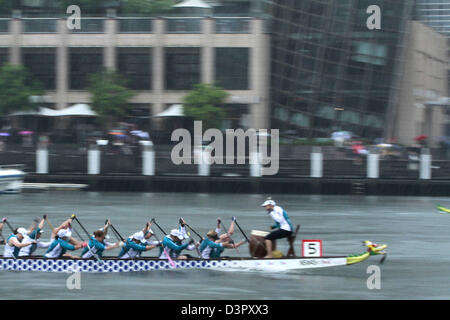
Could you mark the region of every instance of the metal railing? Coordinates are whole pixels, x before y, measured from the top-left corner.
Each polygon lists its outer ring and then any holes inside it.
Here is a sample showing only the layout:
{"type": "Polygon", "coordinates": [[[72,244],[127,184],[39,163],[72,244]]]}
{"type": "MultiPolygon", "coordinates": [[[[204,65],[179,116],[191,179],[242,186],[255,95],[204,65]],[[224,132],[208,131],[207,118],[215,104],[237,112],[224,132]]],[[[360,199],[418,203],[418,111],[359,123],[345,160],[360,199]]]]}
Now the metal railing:
{"type": "Polygon", "coordinates": [[[198,34],[202,32],[202,26],[203,18],[192,18],[186,17],[184,18],[165,18],[166,22],[166,33],[179,33],[194,34],[198,34]]]}
{"type": "Polygon", "coordinates": [[[119,17],[121,18],[116,18],[118,19],[119,27],[119,33],[152,33],[153,27],[153,19],[151,18],[135,18],[119,17]]]}
{"type": "Polygon", "coordinates": [[[10,19],[8,19],[0,18],[0,33],[8,33],[9,31],[9,25],[10,19]]]}
{"type": "Polygon", "coordinates": [[[215,22],[215,34],[225,34],[229,33],[234,34],[245,34],[250,33],[250,29],[251,23],[252,18],[233,17],[229,17],[225,18],[217,17],[219,18],[214,18],[215,22]]]}
{"type": "Polygon", "coordinates": [[[58,19],[54,18],[24,18],[23,20],[22,18],[23,33],[57,33],[57,23],[58,19]]]}
{"type": "Polygon", "coordinates": [[[71,32],[74,33],[104,33],[104,24],[105,18],[81,18],[80,21],[80,29],[72,29],[71,32]]]}

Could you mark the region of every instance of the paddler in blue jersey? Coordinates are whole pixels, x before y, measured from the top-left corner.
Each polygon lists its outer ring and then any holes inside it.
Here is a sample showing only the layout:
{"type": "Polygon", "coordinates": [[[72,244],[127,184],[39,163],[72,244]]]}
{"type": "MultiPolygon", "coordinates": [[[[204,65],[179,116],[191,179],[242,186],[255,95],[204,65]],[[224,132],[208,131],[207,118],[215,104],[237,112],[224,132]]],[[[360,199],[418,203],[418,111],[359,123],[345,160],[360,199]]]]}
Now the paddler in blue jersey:
{"type": "Polygon", "coordinates": [[[169,235],[165,236],[162,242],[162,246],[161,250],[160,259],[168,259],[167,254],[173,259],[186,259],[189,257],[185,255],[180,255],[182,250],[192,250],[200,245],[192,240],[188,243],[181,243],[185,237],[181,230],[176,229],[172,229],[169,235]]]}
{"type": "Polygon", "coordinates": [[[79,258],[66,253],[68,251],[72,251],[77,250],[83,248],[87,246],[86,242],[79,243],[73,246],[70,242],[72,234],[71,229],[62,229],[58,231],[55,240],[51,244],[44,256],[44,257],[49,258],[59,258],[63,256],[73,258],[79,258]]]}
{"type": "Polygon", "coordinates": [[[4,248],[4,252],[3,257],[12,257],[17,258],[19,253],[20,249],[31,245],[36,242],[33,240],[32,242],[24,243],[22,241],[27,234],[29,232],[24,228],[19,228],[15,230],[14,229],[13,234],[10,235],[6,241],[4,248]]]}
{"type": "Polygon", "coordinates": [[[265,242],[267,254],[264,258],[272,258],[272,241],[278,239],[290,237],[293,231],[293,227],[291,222],[285,210],[279,206],[276,205],[275,201],[268,199],[260,206],[264,207],[271,217],[276,223],[270,228],[275,230],[269,233],[265,238],[265,242]]]}

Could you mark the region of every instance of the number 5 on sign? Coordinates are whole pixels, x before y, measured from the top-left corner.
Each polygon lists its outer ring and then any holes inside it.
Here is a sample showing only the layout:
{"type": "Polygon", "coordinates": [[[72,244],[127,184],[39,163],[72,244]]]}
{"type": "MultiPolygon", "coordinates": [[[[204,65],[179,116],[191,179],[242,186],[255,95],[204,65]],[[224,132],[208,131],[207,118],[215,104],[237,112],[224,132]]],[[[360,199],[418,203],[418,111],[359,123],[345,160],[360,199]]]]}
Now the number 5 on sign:
{"type": "Polygon", "coordinates": [[[302,240],[302,256],[305,257],[321,257],[322,255],[322,240],[302,240]]]}

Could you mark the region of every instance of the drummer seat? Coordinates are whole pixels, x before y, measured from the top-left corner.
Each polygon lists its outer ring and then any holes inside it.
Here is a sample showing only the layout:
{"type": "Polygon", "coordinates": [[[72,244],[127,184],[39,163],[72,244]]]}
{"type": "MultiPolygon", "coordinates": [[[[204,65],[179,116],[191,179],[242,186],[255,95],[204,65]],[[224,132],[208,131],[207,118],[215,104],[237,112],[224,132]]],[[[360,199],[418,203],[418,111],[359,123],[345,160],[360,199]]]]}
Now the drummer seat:
{"type": "Polygon", "coordinates": [[[294,233],[290,236],[287,238],[289,243],[289,249],[287,255],[288,256],[295,256],[294,247],[294,242],[298,233],[300,226],[301,225],[297,225],[294,233]]]}

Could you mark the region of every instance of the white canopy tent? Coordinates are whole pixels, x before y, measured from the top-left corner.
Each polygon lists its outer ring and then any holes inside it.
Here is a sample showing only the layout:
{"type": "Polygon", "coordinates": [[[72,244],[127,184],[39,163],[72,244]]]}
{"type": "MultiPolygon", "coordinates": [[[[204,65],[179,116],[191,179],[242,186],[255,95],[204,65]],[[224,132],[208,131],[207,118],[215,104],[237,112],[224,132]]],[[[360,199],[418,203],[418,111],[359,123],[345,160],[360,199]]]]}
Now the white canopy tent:
{"type": "Polygon", "coordinates": [[[179,104],[174,104],[169,107],[169,108],[158,114],[152,117],[182,117],[186,116],[184,114],[183,105],[179,104]]]}
{"type": "Polygon", "coordinates": [[[91,109],[87,104],[77,104],[70,107],[63,109],[59,110],[55,110],[43,107],[40,107],[37,112],[33,110],[29,111],[24,111],[16,112],[9,115],[11,116],[34,115],[39,116],[57,117],[62,116],[83,116],[88,117],[97,116],[98,114],[91,109]]]}
{"type": "Polygon", "coordinates": [[[208,4],[201,0],[187,0],[173,6],[175,8],[196,8],[211,9],[212,7],[208,4]]]}

